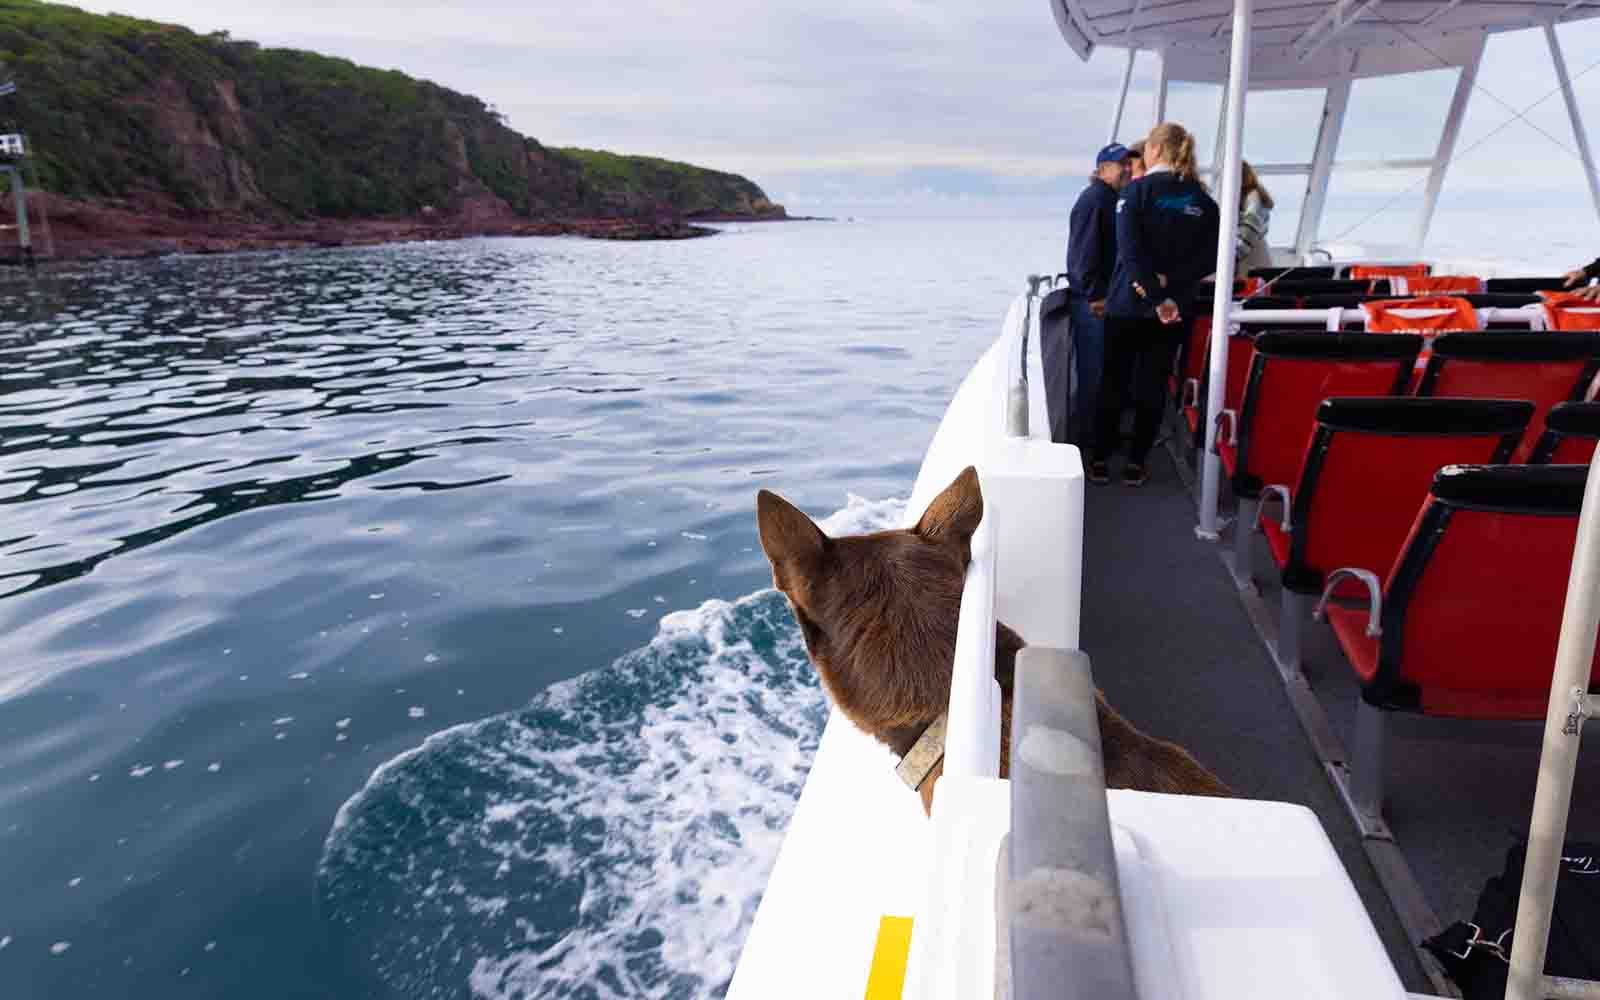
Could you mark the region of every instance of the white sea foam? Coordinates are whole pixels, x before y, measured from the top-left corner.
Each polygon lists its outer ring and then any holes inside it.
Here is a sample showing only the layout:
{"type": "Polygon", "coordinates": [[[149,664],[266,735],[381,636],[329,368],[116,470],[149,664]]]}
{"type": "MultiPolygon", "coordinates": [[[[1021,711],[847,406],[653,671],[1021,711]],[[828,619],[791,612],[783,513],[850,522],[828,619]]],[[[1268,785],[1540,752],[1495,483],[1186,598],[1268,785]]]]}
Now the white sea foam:
{"type": "MultiPolygon", "coordinates": [[[[378,767],[364,788],[340,808],[327,838],[318,880],[325,911],[348,938],[348,950],[398,994],[414,997],[456,997],[464,990],[494,1000],[719,997],[726,988],[826,720],[826,705],[784,598],[768,589],[731,602],[716,600],[663,616],[653,641],[605,668],[551,687],[523,711],[450,728],[378,767]]],[[[846,507],[819,522],[832,536],[899,526],[905,503],[851,498],[846,507]]]]}

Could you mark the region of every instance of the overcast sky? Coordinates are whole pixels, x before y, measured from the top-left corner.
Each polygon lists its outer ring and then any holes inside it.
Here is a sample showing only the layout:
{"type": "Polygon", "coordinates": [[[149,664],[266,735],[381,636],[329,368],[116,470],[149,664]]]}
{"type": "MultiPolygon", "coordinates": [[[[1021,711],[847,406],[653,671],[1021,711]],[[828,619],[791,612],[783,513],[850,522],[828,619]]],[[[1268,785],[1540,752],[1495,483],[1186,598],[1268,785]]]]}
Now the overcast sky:
{"type": "MultiPolygon", "coordinates": [[[[514,128],[545,142],[663,155],[747,174],[780,198],[1047,193],[1077,182],[1105,137],[1122,54],[1104,50],[1085,65],[1061,41],[1045,0],[628,0],[624,3],[481,0],[426,4],[394,0],[117,0],[79,5],[175,22],[203,31],[225,28],[238,37],[341,55],[365,64],[394,68],[475,94],[507,115],[514,128]]],[[[1446,195],[1476,192],[1585,198],[1566,115],[1539,31],[1491,40],[1446,195]],[[1468,148],[1513,116],[1488,93],[1519,110],[1546,96],[1529,118],[1561,144],[1518,122],[1469,152],[1468,148]]],[[[1373,147],[1370,155],[1436,140],[1450,81],[1370,89],[1362,133],[1347,131],[1346,147],[1373,147]]],[[[1600,21],[1560,28],[1590,132],[1600,139],[1600,21]]],[[[1292,146],[1315,137],[1303,101],[1260,99],[1251,115],[1250,142],[1292,146]]],[[[1211,91],[1175,93],[1170,112],[1188,119],[1208,147],[1217,112],[1211,91]]],[[[1140,62],[1125,139],[1148,127],[1153,112],[1151,63],[1140,62]]],[[[1394,182],[1371,175],[1346,179],[1349,190],[1388,190],[1394,182]]]]}

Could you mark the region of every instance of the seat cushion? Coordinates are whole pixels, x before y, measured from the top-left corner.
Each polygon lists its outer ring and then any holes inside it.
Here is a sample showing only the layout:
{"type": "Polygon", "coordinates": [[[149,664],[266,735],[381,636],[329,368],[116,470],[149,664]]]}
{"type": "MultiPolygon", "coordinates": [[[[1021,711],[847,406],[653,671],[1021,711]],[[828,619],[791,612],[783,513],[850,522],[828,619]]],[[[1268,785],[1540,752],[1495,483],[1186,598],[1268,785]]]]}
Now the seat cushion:
{"type": "Polygon", "coordinates": [[[1227,475],[1231,477],[1235,474],[1238,454],[1236,447],[1220,439],[1217,442],[1217,447],[1222,466],[1227,475]]]}
{"type": "Polygon", "coordinates": [[[1275,513],[1269,514],[1264,508],[1260,517],[1261,528],[1266,538],[1273,560],[1281,571],[1288,565],[1291,535],[1283,530],[1279,517],[1275,513]]]}
{"type": "Polygon", "coordinates": [[[1365,634],[1370,612],[1364,603],[1355,607],[1342,607],[1330,604],[1326,609],[1326,617],[1357,676],[1364,685],[1372,682],[1378,670],[1379,640],[1365,634]]]}

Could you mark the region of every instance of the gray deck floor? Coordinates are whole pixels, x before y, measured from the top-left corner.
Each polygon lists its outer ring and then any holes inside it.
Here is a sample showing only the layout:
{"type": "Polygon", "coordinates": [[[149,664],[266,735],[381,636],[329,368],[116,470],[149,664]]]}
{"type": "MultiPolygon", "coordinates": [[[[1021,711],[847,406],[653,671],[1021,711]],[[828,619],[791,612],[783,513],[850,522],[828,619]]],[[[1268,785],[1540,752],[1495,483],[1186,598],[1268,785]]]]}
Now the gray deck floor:
{"type": "MultiPolygon", "coordinates": [[[[1366,904],[1408,990],[1434,992],[1369,863],[1358,836],[1302,732],[1275,669],[1249,621],[1214,545],[1199,541],[1193,533],[1194,515],[1190,497],[1161,448],[1152,461],[1153,479],[1143,488],[1089,486],[1086,507],[1082,645],[1093,661],[1094,676],[1112,705],[1150,734],[1182,743],[1243,796],[1304,804],[1317,813],[1366,904]]],[[[1433,767],[1433,801],[1445,794],[1444,784],[1462,773],[1459,761],[1442,758],[1433,767]]],[[[1464,859],[1449,878],[1480,883],[1498,868],[1499,860],[1478,872],[1464,859]]],[[[1517,771],[1494,768],[1495,781],[1514,783],[1517,771]]],[[[1508,837],[1496,836],[1488,855],[1502,856],[1508,837]]],[[[1429,802],[1420,797],[1407,800],[1406,815],[1429,802]]],[[[1400,742],[1395,756],[1411,756],[1408,742],[1400,742]]],[[[1433,849],[1463,860],[1443,843],[1433,849]]],[[[1396,766],[1396,783],[1406,781],[1396,766]]]]}

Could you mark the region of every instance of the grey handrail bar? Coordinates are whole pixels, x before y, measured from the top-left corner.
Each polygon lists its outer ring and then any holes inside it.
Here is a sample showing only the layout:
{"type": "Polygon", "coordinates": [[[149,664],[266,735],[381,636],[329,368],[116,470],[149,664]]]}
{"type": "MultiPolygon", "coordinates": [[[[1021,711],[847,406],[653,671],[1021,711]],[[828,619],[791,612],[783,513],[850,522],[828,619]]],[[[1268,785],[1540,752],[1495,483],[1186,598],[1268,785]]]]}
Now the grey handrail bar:
{"type": "Polygon", "coordinates": [[[1122,908],[1106,793],[1095,690],[1089,658],[1080,652],[1032,646],[1021,649],[1016,658],[1010,758],[1011,830],[1009,837],[1009,881],[1003,891],[1002,926],[1008,926],[1012,1000],[1138,1000],[1131,954],[1122,908]]]}

